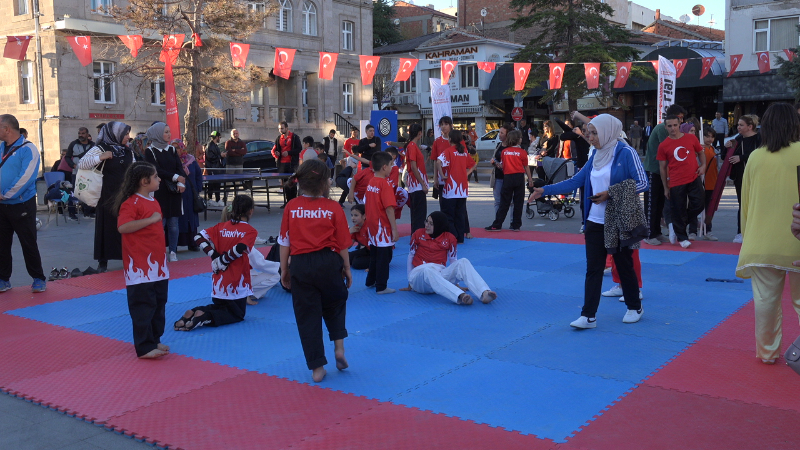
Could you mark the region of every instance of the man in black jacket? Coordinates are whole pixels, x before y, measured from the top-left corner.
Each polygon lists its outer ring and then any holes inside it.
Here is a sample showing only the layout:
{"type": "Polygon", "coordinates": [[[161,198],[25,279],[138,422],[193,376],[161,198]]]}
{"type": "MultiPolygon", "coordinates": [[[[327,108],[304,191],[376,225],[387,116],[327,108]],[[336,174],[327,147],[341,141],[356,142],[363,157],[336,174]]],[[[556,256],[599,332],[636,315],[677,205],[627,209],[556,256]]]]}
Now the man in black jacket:
{"type": "MultiPolygon", "coordinates": [[[[220,149],[219,144],[222,135],[217,131],[212,131],[210,135],[210,140],[207,145],[205,151],[205,167],[213,169],[223,167],[223,162],[224,152],[220,149]]],[[[220,185],[217,183],[209,183],[208,185],[209,195],[214,195],[216,200],[209,200],[209,206],[221,206],[225,203],[220,203],[220,185]]],[[[209,171],[209,175],[221,173],[221,171],[209,171]]]]}
{"type": "Polygon", "coordinates": [[[361,139],[355,150],[355,153],[360,155],[359,160],[368,167],[371,161],[372,155],[376,152],[382,151],[381,149],[382,143],[380,138],[375,135],[374,127],[370,124],[365,127],[366,137],[361,139]]]}
{"type": "Polygon", "coordinates": [[[338,149],[338,141],[335,137],[337,130],[331,129],[327,137],[323,138],[322,142],[325,147],[325,151],[328,156],[329,160],[335,165],[337,161],[338,149]]]}
{"type": "MultiPolygon", "coordinates": [[[[278,171],[281,173],[294,173],[299,165],[299,156],[302,149],[301,138],[289,130],[288,123],[282,120],[279,125],[280,136],[275,139],[275,145],[272,152],[277,164],[278,171]]],[[[297,196],[297,187],[292,188],[285,189],[284,194],[287,202],[297,196]]]]}

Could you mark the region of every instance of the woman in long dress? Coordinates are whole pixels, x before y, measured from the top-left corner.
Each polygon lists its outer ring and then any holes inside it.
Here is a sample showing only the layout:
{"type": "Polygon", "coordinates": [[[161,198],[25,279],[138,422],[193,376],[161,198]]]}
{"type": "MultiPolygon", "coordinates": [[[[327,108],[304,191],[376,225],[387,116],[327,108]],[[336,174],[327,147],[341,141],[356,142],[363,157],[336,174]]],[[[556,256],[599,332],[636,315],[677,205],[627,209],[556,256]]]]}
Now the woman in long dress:
{"type": "Polygon", "coordinates": [[[162,210],[163,223],[166,228],[166,234],[169,250],[169,261],[177,261],[177,250],[179,230],[179,219],[182,214],[182,200],[181,195],[184,191],[186,182],[184,169],[177,152],[169,143],[171,139],[171,130],[164,122],[156,122],[148,130],[146,134],[150,144],[145,151],[145,160],[155,165],[162,182],[154,196],[162,210]],[[177,192],[170,192],[167,181],[177,182],[177,192]]]}

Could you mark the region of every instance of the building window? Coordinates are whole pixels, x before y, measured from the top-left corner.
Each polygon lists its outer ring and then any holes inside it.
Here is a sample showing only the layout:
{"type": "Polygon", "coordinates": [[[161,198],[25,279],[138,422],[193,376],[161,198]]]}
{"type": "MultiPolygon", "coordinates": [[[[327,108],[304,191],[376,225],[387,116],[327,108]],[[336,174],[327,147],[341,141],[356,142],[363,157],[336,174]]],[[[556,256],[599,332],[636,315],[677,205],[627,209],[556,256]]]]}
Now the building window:
{"type": "Polygon", "coordinates": [[[26,60],[19,63],[20,75],[20,97],[21,103],[29,104],[34,103],[33,96],[33,65],[32,61],[26,60]]]}
{"type": "Polygon", "coordinates": [[[353,35],[354,23],[349,21],[342,21],[342,50],[353,50],[353,35]]]}
{"type": "MultiPolygon", "coordinates": [[[[428,78],[431,79],[436,79],[441,80],[441,68],[436,68],[434,69],[430,69],[428,78]]],[[[430,87],[429,86],[427,89],[426,87],[426,91],[430,91],[430,87]]],[[[426,85],[430,86],[430,83],[424,83],[422,84],[428,84],[426,85]]]]}
{"type": "Polygon", "coordinates": [[[302,98],[302,102],[303,106],[308,106],[308,79],[303,77],[301,87],[302,98]]]}
{"type": "Polygon", "coordinates": [[[113,4],[112,0],[91,0],[91,9],[96,11],[102,8],[103,12],[107,12],[112,8],[113,4]]]}
{"type": "Polygon", "coordinates": [[[477,65],[473,64],[468,65],[460,66],[460,88],[471,88],[478,87],[478,70],[477,65]]]}
{"type": "Polygon", "coordinates": [[[278,31],[292,32],[292,8],[291,4],[289,0],[279,0],[280,8],[279,13],[277,17],[277,22],[276,27],[278,31]]]}
{"type": "Polygon", "coordinates": [[[400,82],[400,93],[409,93],[416,92],[416,72],[412,72],[408,80],[400,82]]]}
{"type": "Polygon", "coordinates": [[[354,83],[343,83],[342,87],[343,103],[343,114],[354,114],[354,83]]]}
{"type": "Polygon", "coordinates": [[[29,11],[28,6],[28,0],[17,0],[17,8],[16,15],[24,15],[28,14],[29,11]]]}
{"type": "Polygon", "coordinates": [[[800,16],[783,18],[758,20],[754,21],[754,52],[771,51],[778,52],[788,48],[796,48],[800,43],[800,33],[797,28],[800,21],[800,16]]]}
{"type": "MultiPolygon", "coordinates": [[[[248,5],[250,6],[250,10],[254,12],[254,13],[263,14],[266,12],[266,6],[265,2],[252,2],[248,5]]],[[[266,20],[263,25],[261,26],[266,26],[266,20]]]]}
{"type": "Polygon", "coordinates": [[[94,97],[96,103],[115,103],[115,84],[112,78],[114,71],[114,64],[111,62],[98,61],[93,63],[93,75],[94,97]]]}
{"type": "Polygon", "coordinates": [[[313,36],[317,36],[317,13],[316,6],[309,1],[305,1],[303,7],[303,34],[313,36]]]}
{"type": "Polygon", "coordinates": [[[165,92],[165,82],[166,81],[162,80],[151,82],[151,104],[153,105],[164,106],[166,93],[165,92]]]}

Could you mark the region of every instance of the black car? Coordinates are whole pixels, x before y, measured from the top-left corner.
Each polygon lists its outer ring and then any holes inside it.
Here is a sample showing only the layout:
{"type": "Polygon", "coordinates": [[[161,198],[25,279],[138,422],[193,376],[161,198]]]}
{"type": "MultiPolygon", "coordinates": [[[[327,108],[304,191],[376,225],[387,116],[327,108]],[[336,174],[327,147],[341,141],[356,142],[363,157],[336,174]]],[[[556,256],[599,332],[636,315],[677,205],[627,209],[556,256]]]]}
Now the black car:
{"type": "Polygon", "coordinates": [[[243,158],[243,164],[244,168],[258,168],[265,171],[273,171],[277,170],[276,162],[272,154],[272,150],[275,144],[273,141],[265,140],[254,140],[250,141],[246,141],[247,154],[243,158]]]}

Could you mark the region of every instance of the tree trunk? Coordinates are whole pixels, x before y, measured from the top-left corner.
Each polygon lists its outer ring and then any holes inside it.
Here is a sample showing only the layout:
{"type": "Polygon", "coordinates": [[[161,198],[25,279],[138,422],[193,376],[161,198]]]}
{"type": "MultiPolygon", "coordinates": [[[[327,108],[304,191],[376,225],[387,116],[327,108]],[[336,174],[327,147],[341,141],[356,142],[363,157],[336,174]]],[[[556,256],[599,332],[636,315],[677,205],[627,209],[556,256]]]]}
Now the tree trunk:
{"type": "Polygon", "coordinates": [[[188,86],[187,99],[187,110],[184,117],[185,133],[185,139],[187,148],[195,149],[195,143],[204,137],[197,136],[197,127],[199,119],[200,88],[199,83],[201,75],[201,70],[195,63],[195,58],[199,56],[192,51],[189,54],[189,64],[191,67],[190,74],[190,82],[188,86]]]}

